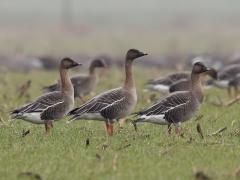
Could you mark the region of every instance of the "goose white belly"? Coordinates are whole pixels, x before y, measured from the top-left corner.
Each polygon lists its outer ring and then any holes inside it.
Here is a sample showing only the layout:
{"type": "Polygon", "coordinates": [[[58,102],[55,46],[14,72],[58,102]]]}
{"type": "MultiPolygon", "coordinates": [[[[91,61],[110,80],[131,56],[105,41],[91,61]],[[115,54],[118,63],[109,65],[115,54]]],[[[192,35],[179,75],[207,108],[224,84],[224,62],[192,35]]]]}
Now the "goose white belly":
{"type": "Polygon", "coordinates": [[[167,125],[171,124],[167,121],[166,120],[164,117],[166,115],[161,114],[159,115],[148,115],[150,116],[144,115],[140,116],[141,121],[139,122],[146,122],[156,124],[163,125],[167,125]]]}
{"type": "Polygon", "coordinates": [[[35,112],[33,113],[25,113],[19,117],[19,119],[23,119],[22,120],[36,124],[44,124],[44,120],[42,120],[40,116],[42,114],[39,112],[35,112]]]}
{"type": "Polygon", "coordinates": [[[105,120],[103,116],[99,113],[87,113],[83,114],[80,118],[81,119],[91,120],[95,120],[104,121],[105,120]]]}
{"type": "Polygon", "coordinates": [[[227,80],[219,80],[215,82],[215,85],[220,88],[227,88],[229,83],[229,81],[227,80]]]}
{"type": "Polygon", "coordinates": [[[169,86],[165,85],[158,84],[156,85],[147,85],[147,89],[154,91],[159,91],[163,93],[168,93],[169,91],[169,86]]]}

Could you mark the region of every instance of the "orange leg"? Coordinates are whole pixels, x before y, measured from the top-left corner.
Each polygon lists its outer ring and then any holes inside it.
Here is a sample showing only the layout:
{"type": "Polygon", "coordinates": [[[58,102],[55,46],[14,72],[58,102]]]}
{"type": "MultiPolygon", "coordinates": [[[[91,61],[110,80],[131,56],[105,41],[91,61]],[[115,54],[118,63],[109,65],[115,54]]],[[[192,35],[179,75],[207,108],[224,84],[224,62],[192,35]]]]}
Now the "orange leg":
{"type": "Polygon", "coordinates": [[[108,135],[112,136],[113,134],[113,122],[106,121],[105,123],[106,125],[106,132],[107,130],[108,135]]]}
{"type": "Polygon", "coordinates": [[[53,127],[53,125],[52,121],[45,121],[45,126],[46,134],[48,134],[53,127]]]}
{"type": "Polygon", "coordinates": [[[176,128],[175,126],[175,133],[180,136],[181,134],[181,128],[177,126],[176,128]]]}

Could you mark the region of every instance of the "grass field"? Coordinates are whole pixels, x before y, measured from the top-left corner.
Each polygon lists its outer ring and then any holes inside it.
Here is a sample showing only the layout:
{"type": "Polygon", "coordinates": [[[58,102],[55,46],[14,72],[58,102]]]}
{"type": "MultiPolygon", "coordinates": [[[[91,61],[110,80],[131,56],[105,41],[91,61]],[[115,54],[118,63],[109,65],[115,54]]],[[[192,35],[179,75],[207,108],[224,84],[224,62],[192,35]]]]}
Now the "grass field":
{"type": "MultiPolygon", "coordinates": [[[[1,71],[0,94],[1,103],[0,106],[0,116],[1,120],[0,131],[0,179],[39,179],[40,176],[43,180],[72,179],[110,179],[114,180],[127,179],[172,179],[183,180],[195,178],[195,173],[201,171],[213,179],[235,179],[239,178],[240,170],[240,135],[239,104],[235,104],[227,108],[221,108],[212,106],[205,101],[198,115],[203,115],[203,118],[197,120],[193,119],[182,125],[184,136],[179,138],[174,134],[169,137],[166,133],[166,127],[149,124],[140,125],[137,133],[129,122],[124,125],[123,129],[119,129],[119,124],[116,123],[116,134],[112,137],[107,137],[104,128],[104,123],[95,121],[80,121],[66,125],[66,120],[54,123],[54,129],[51,135],[45,136],[43,126],[35,125],[19,120],[12,122],[7,112],[13,108],[18,106],[26,102],[28,98],[18,99],[17,94],[16,86],[30,79],[34,81],[30,90],[30,100],[41,94],[41,87],[55,81],[58,76],[58,72],[46,72],[38,71],[27,74],[19,73],[13,73],[6,71],[1,71]],[[201,125],[204,136],[203,140],[196,131],[197,122],[201,125]],[[208,136],[212,133],[226,126],[227,130],[215,136],[208,136]],[[38,174],[39,176],[31,177],[27,176],[24,172],[30,172],[38,174]],[[30,130],[31,133],[22,138],[22,130],[30,130]],[[88,138],[89,145],[85,146],[88,138]]],[[[147,100],[150,93],[143,92],[142,89],[145,80],[161,73],[155,69],[147,70],[137,69],[135,71],[136,82],[138,89],[139,100],[137,105],[136,110],[146,106],[150,104],[147,100]]],[[[101,92],[106,89],[119,86],[122,80],[121,71],[115,70],[111,70],[102,78],[101,83],[95,93],[101,92]]],[[[217,101],[217,95],[226,100],[227,96],[225,91],[216,89],[206,90],[207,101],[217,101]]]]}

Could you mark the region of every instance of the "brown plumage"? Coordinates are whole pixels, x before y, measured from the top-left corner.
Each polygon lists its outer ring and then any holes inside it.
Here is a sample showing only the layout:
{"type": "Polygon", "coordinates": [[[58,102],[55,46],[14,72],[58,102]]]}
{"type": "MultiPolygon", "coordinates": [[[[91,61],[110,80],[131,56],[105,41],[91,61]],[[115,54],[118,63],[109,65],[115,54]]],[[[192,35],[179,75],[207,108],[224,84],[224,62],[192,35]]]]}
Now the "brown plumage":
{"type": "Polygon", "coordinates": [[[13,117],[18,119],[22,119],[29,122],[37,124],[45,124],[46,131],[48,132],[53,125],[52,126],[52,121],[57,120],[61,118],[71,110],[74,106],[74,92],[72,84],[70,79],[68,75],[68,69],[81,65],[69,58],[65,58],[61,61],[60,66],[61,88],[61,90],[45,94],[39,97],[34,101],[21,107],[14,110],[12,112],[13,117]]]}
{"type": "MultiPolygon", "coordinates": [[[[106,67],[104,60],[100,59],[96,59],[92,61],[89,67],[89,74],[87,75],[78,75],[71,78],[71,81],[73,85],[74,89],[74,95],[75,99],[77,97],[81,99],[82,100],[85,95],[87,95],[95,89],[97,85],[99,80],[98,76],[96,72],[96,68],[101,68],[106,67]]],[[[44,91],[49,92],[56,91],[60,89],[60,83],[55,84],[45,87],[44,86],[44,91]]]]}
{"type": "Polygon", "coordinates": [[[140,117],[136,120],[132,122],[135,124],[141,122],[146,122],[158,124],[163,125],[168,125],[170,129],[171,124],[174,124],[176,128],[176,133],[179,133],[179,127],[182,122],[184,122],[192,117],[198,109],[203,100],[203,96],[201,80],[203,74],[207,71],[209,71],[209,69],[205,67],[202,63],[198,62],[194,64],[191,75],[191,91],[181,91],[173,93],[164,98],[150,107],[142,110],[136,113],[140,117]]]}
{"type": "Polygon", "coordinates": [[[68,114],[72,117],[70,121],[81,119],[104,120],[106,123],[106,128],[109,135],[113,135],[113,120],[123,118],[130,114],[135,106],[137,101],[137,97],[135,85],[133,76],[132,67],[133,61],[137,58],[147,55],[135,49],[130,49],[127,53],[125,63],[126,78],[123,87],[118,88],[106,91],[98,95],[92,99],[81,106],[73,110],[68,114]]]}

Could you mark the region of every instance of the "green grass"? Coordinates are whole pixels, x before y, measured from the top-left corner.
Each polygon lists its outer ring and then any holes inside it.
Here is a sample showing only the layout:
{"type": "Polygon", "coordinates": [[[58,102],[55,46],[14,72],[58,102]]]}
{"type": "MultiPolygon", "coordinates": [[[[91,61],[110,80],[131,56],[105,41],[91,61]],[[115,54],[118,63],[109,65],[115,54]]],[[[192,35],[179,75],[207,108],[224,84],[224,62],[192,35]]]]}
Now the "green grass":
{"type": "MultiPolygon", "coordinates": [[[[111,179],[115,180],[126,179],[178,179],[183,180],[190,179],[194,179],[194,173],[198,171],[202,171],[213,179],[237,179],[235,172],[240,165],[239,159],[240,137],[239,103],[227,108],[219,108],[209,105],[205,101],[197,115],[204,114],[203,118],[197,121],[194,118],[182,125],[184,137],[178,137],[174,134],[169,137],[166,133],[166,127],[149,124],[140,125],[136,133],[130,123],[126,123],[123,129],[119,129],[119,124],[116,123],[116,134],[112,137],[107,137],[104,128],[104,123],[96,121],[80,121],[66,125],[66,120],[54,123],[54,129],[51,135],[45,136],[43,125],[35,125],[19,120],[12,122],[7,112],[13,108],[18,106],[26,102],[28,98],[17,99],[17,95],[16,86],[30,79],[34,80],[30,92],[30,100],[41,94],[41,87],[55,81],[58,76],[57,72],[32,72],[28,74],[16,73],[11,73],[7,71],[1,73],[0,94],[0,116],[1,120],[0,133],[0,179],[26,179],[29,177],[18,175],[24,172],[31,172],[39,174],[44,179],[111,179]],[[228,129],[218,136],[206,136],[217,130],[226,126],[228,129]],[[200,123],[204,133],[205,139],[201,139],[196,130],[197,123],[200,123]],[[24,137],[20,137],[23,130],[30,130],[30,134],[24,137]],[[90,140],[90,145],[86,148],[86,139],[90,140]]],[[[158,70],[149,70],[135,69],[136,84],[138,88],[139,100],[136,110],[151,104],[146,100],[150,93],[145,93],[141,90],[146,79],[158,75],[158,70]]],[[[119,86],[122,80],[121,71],[113,70],[105,75],[101,81],[101,85],[97,88],[96,94],[106,89],[119,86]],[[111,73],[111,79],[108,78],[111,73]]],[[[226,92],[217,89],[206,90],[207,101],[217,101],[217,94],[226,100],[227,99],[226,92]]]]}

